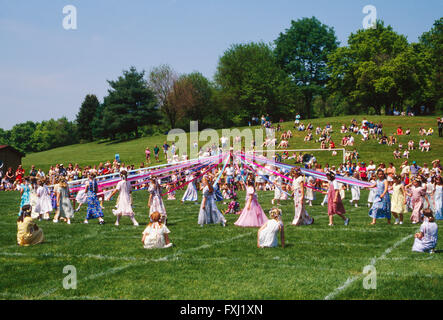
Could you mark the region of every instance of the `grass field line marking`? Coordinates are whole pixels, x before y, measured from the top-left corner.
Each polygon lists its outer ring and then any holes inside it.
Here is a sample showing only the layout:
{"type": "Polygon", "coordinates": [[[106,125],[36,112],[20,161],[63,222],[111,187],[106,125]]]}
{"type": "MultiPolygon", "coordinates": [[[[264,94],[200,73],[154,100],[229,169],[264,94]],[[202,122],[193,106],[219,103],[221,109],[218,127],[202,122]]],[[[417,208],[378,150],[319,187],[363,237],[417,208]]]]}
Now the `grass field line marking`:
{"type": "MultiPolygon", "coordinates": [[[[256,232],[250,232],[235,236],[235,237],[223,240],[215,241],[210,244],[205,244],[198,247],[180,250],[172,254],[159,258],[152,259],[140,261],[126,264],[122,266],[111,268],[105,271],[99,273],[93,274],[83,279],[77,282],[83,281],[92,280],[97,278],[115,273],[123,270],[140,264],[144,264],[147,262],[158,262],[167,261],[171,259],[176,257],[184,252],[195,251],[208,248],[214,245],[228,242],[236,240],[251,235],[256,232]]],[[[55,287],[44,292],[35,299],[41,299],[41,298],[49,296],[61,288],[55,287]]]]}
{"type": "Polygon", "coordinates": [[[24,296],[20,294],[14,293],[0,292],[0,296],[8,298],[13,297],[17,299],[25,300],[28,299],[24,296]]]}
{"type": "Polygon", "coordinates": [[[334,242],[330,241],[326,242],[304,241],[296,241],[296,243],[308,244],[317,245],[337,246],[342,246],[361,247],[365,247],[380,248],[380,245],[376,245],[368,243],[354,243],[338,242],[334,242]]]}
{"type": "MultiPolygon", "coordinates": [[[[349,278],[341,285],[337,288],[335,289],[324,298],[324,300],[329,300],[333,299],[336,295],[340,293],[344,290],[346,289],[357,280],[361,278],[364,274],[360,274],[360,275],[349,278]]],[[[385,250],[383,254],[379,257],[373,257],[371,260],[369,265],[374,266],[378,260],[385,259],[387,255],[389,255],[393,250],[406,241],[410,239],[414,235],[410,234],[401,239],[385,250]]]]}

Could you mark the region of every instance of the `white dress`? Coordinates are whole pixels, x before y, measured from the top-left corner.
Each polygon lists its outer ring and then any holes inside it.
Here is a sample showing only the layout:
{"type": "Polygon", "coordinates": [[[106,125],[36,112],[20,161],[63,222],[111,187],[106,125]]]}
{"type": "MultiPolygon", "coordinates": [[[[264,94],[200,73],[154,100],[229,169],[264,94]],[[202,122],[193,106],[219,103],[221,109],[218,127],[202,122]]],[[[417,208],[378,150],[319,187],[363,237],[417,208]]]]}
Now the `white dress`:
{"type": "MultiPolygon", "coordinates": [[[[313,189],[308,187],[305,190],[305,199],[307,200],[314,201],[315,199],[315,194],[313,189]]],[[[308,182],[310,184],[312,184],[314,181],[315,180],[311,177],[309,177],[308,182]]]]}
{"type": "Polygon", "coordinates": [[[352,185],[354,186],[351,186],[351,189],[352,201],[356,201],[360,200],[360,187],[356,186],[352,185]]]}
{"type": "Polygon", "coordinates": [[[131,183],[125,180],[118,182],[116,188],[119,192],[118,203],[117,201],[116,209],[112,210],[114,215],[119,216],[117,215],[130,216],[130,217],[134,216],[134,214],[131,203],[131,192],[132,188],[131,183]]]}
{"type": "Polygon", "coordinates": [[[37,190],[37,195],[39,199],[39,209],[38,213],[41,214],[51,212],[53,211],[52,203],[48,188],[45,186],[40,186],[37,190]]]}
{"type": "Polygon", "coordinates": [[[424,235],[422,239],[415,238],[414,245],[413,243],[412,251],[419,252],[427,252],[430,250],[435,248],[437,243],[438,237],[438,225],[434,222],[430,222],[426,221],[421,225],[420,230],[423,234],[424,235]]]}
{"type": "Polygon", "coordinates": [[[274,199],[278,200],[281,199],[282,191],[281,193],[282,182],[282,178],[279,176],[278,175],[275,179],[274,184],[275,188],[274,189],[274,199]]]}
{"type": "Polygon", "coordinates": [[[338,183],[340,196],[343,201],[345,198],[345,190],[343,188],[344,184],[342,183],[338,183]]]}
{"type": "Polygon", "coordinates": [[[166,246],[165,239],[164,235],[170,233],[169,229],[163,224],[159,224],[158,222],[154,222],[146,227],[144,231],[143,230],[143,235],[146,235],[144,242],[144,248],[146,249],[161,248],[165,248],[166,246]]]}
{"type": "Polygon", "coordinates": [[[84,188],[82,188],[77,194],[75,199],[77,203],[82,204],[88,203],[87,202],[87,195],[84,188]]]}
{"type": "MultiPolygon", "coordinates": [[[[375,199],[377,188],[371,188],[369,193],[367,202],[373,203],[375,199]]],[[[375,183],[375,181],[370,181],[373,183],[375,183]]]]}
{"type": "Polygon", "coordinates": [[[31,218],[35,219],[39,217],[40,209],[40,205],[39,198],[38,198],[36,190],[31,185],[30,188],[30,204],[32,208],[31,217],[31,218]]]}
{"type": "Polygon", "coordinates": [[[266,221],[266,227],[262,230],[260,231],[259,236],[259,245],[261,248],[268,247],[277,247],[278,245],[278,232],[283,225],[283,223],[274,219],[273,219],[266,221]]]}

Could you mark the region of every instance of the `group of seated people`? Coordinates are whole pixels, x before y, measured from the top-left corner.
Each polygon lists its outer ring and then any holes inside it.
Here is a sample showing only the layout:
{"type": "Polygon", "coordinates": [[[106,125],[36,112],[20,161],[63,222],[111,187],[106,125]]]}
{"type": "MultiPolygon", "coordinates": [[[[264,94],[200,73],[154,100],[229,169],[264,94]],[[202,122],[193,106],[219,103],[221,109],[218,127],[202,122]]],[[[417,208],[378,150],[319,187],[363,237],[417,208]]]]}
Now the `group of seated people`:
{"type": "Polygon", "coordinates": [[[419,130],[419,134],[422,136],[429,136],[433,135],[434,130],[432,129],[434,128],[430,128],[427,130],[424,128],[420,128],[419,130]]]}

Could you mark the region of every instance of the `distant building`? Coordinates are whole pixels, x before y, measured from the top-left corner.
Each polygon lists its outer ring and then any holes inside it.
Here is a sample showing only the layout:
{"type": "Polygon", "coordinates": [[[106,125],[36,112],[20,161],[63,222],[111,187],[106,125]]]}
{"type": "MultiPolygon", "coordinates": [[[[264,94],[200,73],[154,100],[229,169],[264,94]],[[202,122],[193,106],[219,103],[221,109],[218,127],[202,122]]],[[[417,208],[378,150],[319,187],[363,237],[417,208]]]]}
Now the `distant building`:
{"type": "Polygon", "coordinates": [[[22,162],[22,158],[25,157],[25,154],[8,145],[0,145],[0,163],[1,169],[5,174],[9,167],[13,167],[12,168],[14,172],[21,163],[22,162]]]}

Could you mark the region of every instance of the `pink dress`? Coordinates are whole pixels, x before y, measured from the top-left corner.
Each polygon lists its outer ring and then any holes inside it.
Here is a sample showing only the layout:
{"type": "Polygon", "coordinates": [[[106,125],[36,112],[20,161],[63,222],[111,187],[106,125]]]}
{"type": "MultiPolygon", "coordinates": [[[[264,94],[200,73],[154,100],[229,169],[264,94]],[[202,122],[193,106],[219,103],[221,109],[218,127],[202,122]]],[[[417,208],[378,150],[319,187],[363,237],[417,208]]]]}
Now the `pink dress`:
{"type": "Polygon", "coordinates": [[[344,207],[339,193],[337,198],[337,202],[335,204],[334,201],[336,189],[338,189],[338,182],[337,184],[335,179],[334,181],[330,182],[329,183],[329,188],[327,196],[328,200],[328,215],[341,214],[345,214],[346,212],[344,207]]]}
{"type": "Polygon", "coordinates": [[[247,186],[247,200],[252,194],[252,199],[249,211],[247,205],[248,201],[246,201],[245,208],[243,209],[239,218],[235,223],[236,226],[245,227],[260,227],[269,220],[268,219],[263,211],[263,210],[258,202],[257,194],[252,186],[247,186]]]}
{"type": "Polygon", "coordinates": [[[119,194],[118,201],[116,207],[117,207],[113,212],[114,215],[119,216],[119,215],[130,216],[130,217],[134,216],[134,213],[132,208],[131,193],[132,188],[131,183],[124,180],[123,180],[119,182],[118,183],[116,188],[119,192],[119,194]]]}
{"type": "Polygon", "coordinates": [[[420,222],[422,221],[421,216],[421,212],[423,205],[424,196],[426,195],[426,187],[418,187],[412,186],[410,189],[412,194],[411,199],[411,204],[412,210],[413,210],[410,218],[411,222],[420,222]]]}

